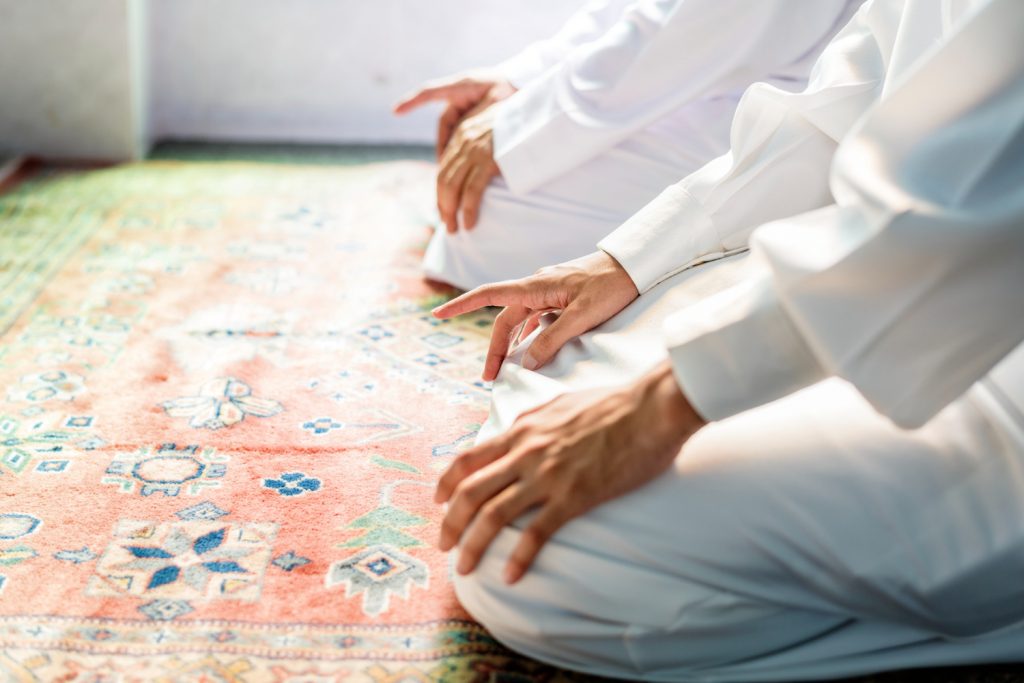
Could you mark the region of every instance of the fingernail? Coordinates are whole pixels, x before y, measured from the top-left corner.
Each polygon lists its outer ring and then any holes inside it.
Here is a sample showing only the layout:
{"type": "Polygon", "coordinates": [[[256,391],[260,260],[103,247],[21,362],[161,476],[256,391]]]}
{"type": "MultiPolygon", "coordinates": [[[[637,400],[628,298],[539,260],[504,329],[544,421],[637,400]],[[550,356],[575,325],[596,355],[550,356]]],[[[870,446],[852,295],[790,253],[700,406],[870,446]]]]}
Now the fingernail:
{"type": "Polygon", "coordinates": [[[456,568],[456,571],[461,575],[466,575],[471,571],[471,567],[469,561],[464,556],[460,555],[460,558],[456,568]]]}
{"type": "Polygon", "coordinates": [[[509,564],[506,567],[504,571],[504,581],[508,584],[514,584],[518,579],[520,575],[519,569],[517,566],[509,564]]]}
{"type": "Polygon", "coordinates": [[[527,352],[523,360],[522,365],[525,369],[530,370],[536,370],[539,365],[539,363],[530,352],[527,352]]]}

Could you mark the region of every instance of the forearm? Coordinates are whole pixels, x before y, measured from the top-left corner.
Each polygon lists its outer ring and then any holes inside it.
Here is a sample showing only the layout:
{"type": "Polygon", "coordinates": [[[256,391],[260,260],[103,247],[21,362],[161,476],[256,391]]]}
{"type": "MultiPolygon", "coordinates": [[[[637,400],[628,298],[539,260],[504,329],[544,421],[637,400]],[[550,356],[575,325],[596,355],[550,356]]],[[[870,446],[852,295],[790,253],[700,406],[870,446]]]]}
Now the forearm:
{"type": "Polygon", "coordinates": [[[806,66],[795,68],[802,55],[816,52],[848,12],[846,0],[828,0],[802,5],[799,26],[792,21],[793,0],[763,0],[754,4],[741,0],[688,0],[671,3],[637,2],[599,38],[581,45],[499,107],[496,122],[496,158],[513,192],[525,193],[610,148],[670,112],[705,99],[736,96],[751,83],[794,72],[798,84],[806,74],[806,66]]]}
{"type": "Polygon", "coordinates": [[[573,49],[586,42],[596,39],[604,33],[628,4],[625,0],[591,0],[570,17],[557,33],[549,38],[532,43],[512,57],[498,64],[495,69],[513,84],[520,88],[541,76],[546,71],[566,57],[573,49]]]}
{"type": "Polygon", "coordinates": [[[832,183],[838,206],[764,225],[753,235],[752,248],[763,275],[731,292],[684,311],[669,322],[670,352],[679,379],[704,416],[715,420],[771,401],[825,377],[838,376],[852,383],[877,410],[907,429],[922,425],[981,378],[1024,340],[1024,314],[1019,293],[1024,289],[1024,163],[1019,153],[1024,117],[1024,55],[1013,49],[1024,21],[1024,7],[1013,0],[994,0],[890,91],[843,143],[836,157],[832,183]]]}
{"type": "Polygon", "coordinates": [[[737,110],[732,127],[731,151],[670,187],[598,245],[621,262],[642,292],[687,267],[746,247],[751,232],[760,224],[831,204],[829,170],[838,142],[879,97],[884,74],[878,38],[872,31],[878,21],[863,10],[828,46],[819,60],[806,91],[791,94],[761,83],[748,88],[737,110]]]}

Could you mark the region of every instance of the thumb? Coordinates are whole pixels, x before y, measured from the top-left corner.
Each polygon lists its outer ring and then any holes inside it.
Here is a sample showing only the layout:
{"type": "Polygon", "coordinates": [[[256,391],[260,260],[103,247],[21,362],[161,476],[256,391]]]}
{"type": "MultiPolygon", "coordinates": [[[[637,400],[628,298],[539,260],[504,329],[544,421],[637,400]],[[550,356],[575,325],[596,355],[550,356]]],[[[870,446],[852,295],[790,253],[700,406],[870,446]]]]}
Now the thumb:
{"type": "Polygon", "coordinates": [[[540,333],[530,346],[523,360],[523,367],[529,370],[535,370],[547,364],[565,344],[574,338],[588,331],[592,326],[582,310],[574,302],[564,309],[557,319],[549,325],[540,333]]]}

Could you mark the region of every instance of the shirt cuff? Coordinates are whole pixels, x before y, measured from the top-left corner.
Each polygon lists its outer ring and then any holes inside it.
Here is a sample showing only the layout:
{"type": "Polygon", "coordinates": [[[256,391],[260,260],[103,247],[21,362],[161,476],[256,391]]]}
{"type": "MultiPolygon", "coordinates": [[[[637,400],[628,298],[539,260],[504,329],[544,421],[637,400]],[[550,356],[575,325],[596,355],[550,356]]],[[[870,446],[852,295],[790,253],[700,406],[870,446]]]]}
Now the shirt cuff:
{"type": "Polygon", "coordinates": [[[565,141],[571,133],[561,121],[555,95],[548,78],[542,78],[495,105],[493,128],[494,146],[494,158],[511,192],[522,195],[529,193],[545,182],[565,171],[573,163],[567,152],[573,146],[565,141]]]}
{"type": "Polygon", "coordinates": [[[827,374],[777,299],[769,275],[753,278],[672,315],[665,321],[665,331],[674,374],[684,394],[698,413],[708,421],[720,420],[773,401],[826,378],[827,374]]]}
{"type": "Polygon", "coordinates": [[[547,68],[544,62],[534,50],[527,50],[500,63],[494,67],[495,71],[511,83],[518,89],[522,89],[530,82],[542,75],[547,68]]]}
{"type": "Polygon", "coordinates": [[[720,258],[726,254],[710,216],[698,201],[680,185],[674,185],[665,190],[617,229],[599,242],[597,246],[617,260],[630,276],[640,293],[647,291],[668,277],[700,263],[720,258]]]}

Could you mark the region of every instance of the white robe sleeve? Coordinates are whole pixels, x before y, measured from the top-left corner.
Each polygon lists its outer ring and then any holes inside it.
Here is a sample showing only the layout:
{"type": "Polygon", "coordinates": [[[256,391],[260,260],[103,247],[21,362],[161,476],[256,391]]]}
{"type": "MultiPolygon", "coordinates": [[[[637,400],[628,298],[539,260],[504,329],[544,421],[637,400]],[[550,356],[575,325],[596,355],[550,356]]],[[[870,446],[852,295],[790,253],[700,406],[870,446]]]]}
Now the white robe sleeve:
{"type": "Polygon", "coordinates": [[[566,23],[554,36],[532,43],[515,55],[497,65],[495,69],[514,85],[520,89],[562,60],[575,48],[602,35],[619,17],[632,0],[588,0],[566,23]]]}
{"type": "Polygon", "coordinates": [[[773,400],[828,376],[839,376],[851,382],[877,410],[905,428],[920,426],[970,387],[1024,340],[1024,52],[1019,48],[1024,29],[1024,4],[1016,0],[993,0],[895,86],[838,148],[831,181],[837,205],[757,229],[751,245],[762,274],[745,284],[678,313],[667,320],[671,358],[680,387],[706,419],[720,419],[773,400]]]}
{"type": "Polygon", "coordinates": [[[828,185],[828,172],[837,144],[853,124],[879,97],[893,39],[890,33],[899,20],[900,3],[868,2],[830,42],[814,65],[807,88],[802,93],[789,93],[761,82],[751,86],[743,95],[732,124],[730,151],[666,190],[597,245],[621,263],[642,293],[662,280],[694,264],[746,247],[751,230],[763,223],[830,204],[832,200],[828,185]]]}
{"type": "Polygon", "coordinates": [[[591,158],[672,111],[698,100],[724,96],[736,97],[749,84],[772,77],[803,83],[808,63],[859,4],[850,0],[655,0],[641,0],[630,6],[602,36],[577,47],[556,66],[495,107],[495,159],[512,192],[526,193],[591,158]]]}

